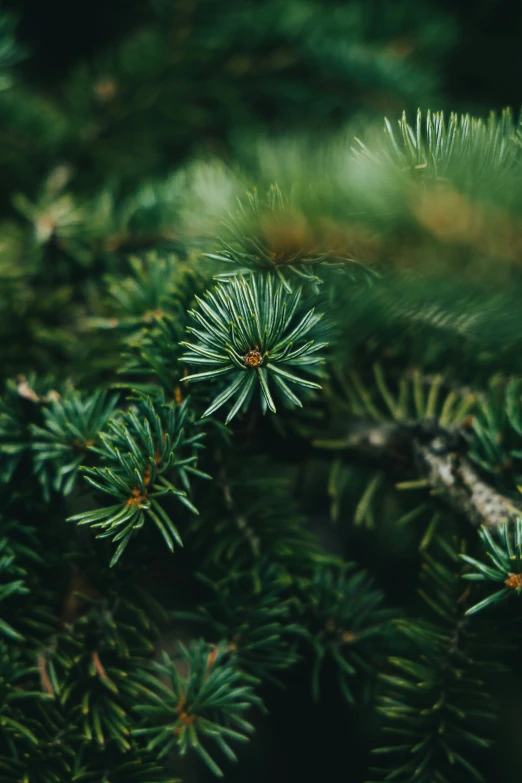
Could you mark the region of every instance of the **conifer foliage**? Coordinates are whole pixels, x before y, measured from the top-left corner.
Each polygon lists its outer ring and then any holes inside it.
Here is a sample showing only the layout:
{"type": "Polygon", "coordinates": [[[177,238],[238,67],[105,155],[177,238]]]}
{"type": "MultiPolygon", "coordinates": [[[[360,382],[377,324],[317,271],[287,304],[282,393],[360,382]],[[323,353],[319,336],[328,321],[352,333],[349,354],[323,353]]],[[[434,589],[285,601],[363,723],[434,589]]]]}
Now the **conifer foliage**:
{"type": "MultiPolygon", "coordinates": [[[[384,84],[409,107],[414,88],[406,42],[394,39],[383,51],[384,30],[369,25],[364,3],[250,3],[251,19],[225,5],[213,30],[211,4],[156,2],[150,27],[119,42],[118,53],[70,73],[62,99],[30,93],[16,70],[23,57],[10,16],[0,17],[0,106],[8,154],[0,153],[8,191],[0,223],[0,307],[2,386],[0,400],[0,783],[197,783],[211,776],[245,780],[278,776],[279,759],[255,742],[297,681],[309,710],[306,762],[318,753],[326,779],[335,777],[327,753],[316,740],[317,723],[347,725],[342,754],[357,757],[352,780],[427,783],[485,781],[514,776],[498,739],[518,701],[508,702],[519,675],[519,596],[522,591],[522,394],[520,348],[522,153],[520,124],[509,111],[484,119],[426,111],[367,128],[357,139],[343,133],[314,150],[306,140],[238,147],[235,164],[189,155],[194,131],[234,143],[226,118],[245,91],[259,89],[264,104],[283,103],[301,68],[317,86],[332,69],[361,89],[360,112],[375,114],[375,85],[384,84]],[[347,29],[365,36],[366,49],[344,43],[347,29]],[[201,51],[214,69],[208,82],[201,77],[201,51]],[[325,51],[320,31],[328,32],[333,45],[325,51]],[[23,157],[28,135],[35,141],[29,157],[23,157]]],[[[424,64],[439,51],[406,0],[424,64]]],[[[339,98],[327,90],[317,104],[322,119],[338,115],[339,98]]],[[[248,96],[238,128],[256,125],[257,103],[248,96]]],[[[520,746],[518,723],[511,754],[520,746]]]]}
{"type": "Polygon", "coordinates": [[[227,424],[243,407],[247,407],[256,389],[260,390],[263,413],[268,409],[275,414],[276,408],[270,388],[273,385],[288,406],[303,405],[288,385],[320,390],[320,384],[295,374],[296,369],[317,375],[318,367],[324,360],[316,354],[327,345],[307,338],[322,317],[311,310],[303,314],[298,312],[301,296],[300,291],[290,296],[268,276],[257,285],[254,278],[248,281],[240,277],[218,287],[215,293],[207,293],[206,301],[198,300],[199,311],[194,311],[193,316],[200,329],[189,327],[189,331],[199,340],[199,344],[187,343],[190,352],[181,357],[187,362],[209,368],[185,377],[185,381],[202,381],[232,374],[231,382],[216,398],[203,415],[207,417],[233,397],[237,398],[227,417],[227,424]]]}

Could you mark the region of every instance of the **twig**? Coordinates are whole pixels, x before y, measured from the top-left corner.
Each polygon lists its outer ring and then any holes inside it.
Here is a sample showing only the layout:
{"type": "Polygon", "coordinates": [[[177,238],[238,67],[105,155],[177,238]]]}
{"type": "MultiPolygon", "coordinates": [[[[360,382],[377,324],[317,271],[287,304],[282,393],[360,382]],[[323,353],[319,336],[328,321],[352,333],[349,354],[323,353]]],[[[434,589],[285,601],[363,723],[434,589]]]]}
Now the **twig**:
{"type": "Polygon", "coordinates": [[[522,502],[503,495],[484,480],[463,453],[463,449],[458,444],[460,433],[435,427],[390,423],[363,422],[355,422],[353,429],[341,440],[319,440],[314,442],[315,446],[326,449],[356,451],[376,460],[393,460],[394,467],[401,469],[416,467],[421,479],[425,479],[432,492],[455,513],[465,516],[473,524],[494,527],[522,513],[522,502]]]}
{"type": "Polygon", "coordinates": [[[522,513],[522,505],[518,502],[500,494],[480,477],[466,458],[452,452],[438,453],[428,445],[413,443],[418,463],[433,489],[438,493],[440,497],[454,512],[464,515],[469,521],[478,526],[495,527],[515,516],[522,513]]]}

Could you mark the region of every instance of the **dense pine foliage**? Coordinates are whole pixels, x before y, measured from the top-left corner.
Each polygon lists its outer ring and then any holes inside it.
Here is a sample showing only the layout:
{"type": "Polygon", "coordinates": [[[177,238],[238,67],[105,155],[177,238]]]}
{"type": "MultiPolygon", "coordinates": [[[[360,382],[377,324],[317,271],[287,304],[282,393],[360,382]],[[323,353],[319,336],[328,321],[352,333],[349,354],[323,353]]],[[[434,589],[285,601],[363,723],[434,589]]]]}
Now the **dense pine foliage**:
{"type": "MultiPolygon", "coordinates": [[[[484,116],[437,110],[448,101],[447,78],[461,29],[458,14],[442,3],[270,0],[264,3],[157,0],[106,9],[106,26],[81,60],[66,48],[53,64],[45,60],[28,17],[0,16],[0,368],[0,783],[195,783],[221,776],[231,781],[344,779],[404,783],[491,782],[515,773],[520,762],[518,716],[522,526],[522,382],[520,301],[522,236],[522,127],[510,109],[484,116]]],[[[488,3],[473,11],[486,24],[488,3]]]]}

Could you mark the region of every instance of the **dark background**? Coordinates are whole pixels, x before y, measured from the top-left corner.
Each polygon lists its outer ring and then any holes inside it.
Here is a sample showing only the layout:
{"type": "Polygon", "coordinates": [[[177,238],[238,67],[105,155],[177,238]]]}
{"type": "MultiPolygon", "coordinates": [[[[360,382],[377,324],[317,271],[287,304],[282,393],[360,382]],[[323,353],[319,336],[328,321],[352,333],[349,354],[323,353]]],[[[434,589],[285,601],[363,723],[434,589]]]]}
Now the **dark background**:
{"type": "MultiPolygon", "coordinates": [[[[435,0],[435,4],[455,19],[459,29],[458,43],[442,65],[444,92],[450,108],[457,110],[468,109],[472,111],[496,109],[509,105],[518,110],[520,102],[520,84],[522,77],[522,53],[520,47],[520,38],[522,31],[522,3],[518,0],[435,0]]],[[[28,44],[33,55],[24,67],[32,79],[43,82],[63,77],[71,67],[83,59],[89,59],[97,52],[124,37],[129,30],[147,18],[147,3],[142,0],[92,0],[88,3],[78,4],[60,0],[44,2],[37,0],[4,0],[2,7],[6,10],[11,10],[19,16],[19,38],[28,44]]],[[[350,4],[325,0],[325,6],[350,4]]]]}

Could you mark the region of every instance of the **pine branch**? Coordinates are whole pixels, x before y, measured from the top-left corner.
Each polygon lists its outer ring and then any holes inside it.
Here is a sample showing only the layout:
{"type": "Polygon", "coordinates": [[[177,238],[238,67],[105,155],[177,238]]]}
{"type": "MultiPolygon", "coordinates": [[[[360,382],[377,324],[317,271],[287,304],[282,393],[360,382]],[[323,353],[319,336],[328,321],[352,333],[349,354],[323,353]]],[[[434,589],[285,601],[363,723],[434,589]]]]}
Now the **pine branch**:
{"type": "Polygon", "coordinates": [[[281,686],[280,680],[275,675],[290,668],[299,658],[295,650],[296,625],[290,622],[293,597],[289,589],[288,580],[277,565],[263,563],[257,570],[229,574],[215,583],[202,574],[198,575],[199,580],[211,590],[211,599],[202,604],[193,612],[176,611],[175,617],[196,623],[210,631],[228,646],[229,653],[247,678],[251,678],[254,684],[262,681],[281,686]]]}
{"type": "Polygon", "coordinates": [[[430,615],[429,619],[398,620],[397,625],[412,649],[390,659],[391,671],[381,674],[382,689],[378,711],[384,716],[385,744],[373,750],[380,763],[378,770],[379,780],[407,783],[452,783],[474,781],[486,783],[475,757],[478,751],[491,745],[489,724],[495,717],[495,703],[483,678],[485,674],[505,671],[499,660],[501,650],[490,625],[481,630],[463,615],[468,597],[463,591],[458,568],[458,543],[447,537],[436,539],[436,549],[424,554],[420,594],[430,615]],[[488,658],[484,661],[484,649],[488,658]]]}
{"type": "Polygon", "coordinates": [[[372,366],[371,384],[364,381],[356,371],[335,372],[331,387],[327,391],[336,421],[346,422],[346,415],[353,420],[346,437],[341,440],[318,439],[313,442],[316,447],[359,453],[376,460],[385,467],[391,462],[400,488],[426,488],[450,509],[477,525],[495,526],[519,513],[522,506],[515,493],[515,484],[503,481],[503,468],[510,467],[509,478],[518,464],[522,427],[522,398],[519,381],[502,382],[498,379],[492,381],[487,392],[448,384],[441,375],[424,376],[419,369],[386,372],[379,363],[372,366]]]}
{"type": "Polygon", "coordinates": [[[491,565],[487,565],[481,561],[462,554],[461,558],[473,568],[472,572],[464,574],[464,579],[475,582],[493,582],[500,588],[469,609],[466,614],[473,614],[496,602],[501,601],[513,595],[519,596],[522,591],[522,518],[518,516],[512,525],[506,522],[500,524],[497,538],[486,528],[482,528],[478,533],[491,565]]]}
{"type": "Polygon", "coordinates": [[[517,499],[502,494],[482,478],[473,465],[462,452],[462,440],[459,447],[460,432],[438,429],[431,433],[429,427],[388,422],[379,423],[359,421],[343,440],[318,440],[313,444],[321,449],[342,450],[360,453],[368,458],[394,464],[396,471],[405,476],[415,468],[421,487],[423,483],[443,503],[454,512],[464,517],[476,526],[495,527],[522,512],[522,503],[517,499]]]}
{"type": "Polygon", "coordinates": [[[216,278],[226,281],[237,275],[248,275],[256,271],[270,271],[288,293],[292,293],[292,280],[309,282],[316,293],[322,281],[317,274],[317,267],[322,264],[343,262],[348,266],[351,259],[339,258],[339,248],[332,247],[332,238],[323,227],[319,227],[290,199],[284,195],[278,185],[272,184],[263,200],[256,191],[247,194],[246,203],[239,201],[240,208],[236,214],[231,214],[223,221],[225,230],[220,252],[208,254],[208,258],[234,266],[233,271],[219,274],[216,278]]]}
{"type": "Polygon", "coordinates": [[[156,397],[138,397],[137,404],[109,421],[107,431],[99,434],[101,447],[90,446],[90,450],[98,455],[100,467],[84,468],[85,478],[100,493],[111,496],[116,502],[108,506],[74,515],[69,520],[101,530],[96,537],[103,538],[109,537],[119,543],[111,562],[113,566],[118,561],[133,535],[143,526],[147,517],[155,525],[170,550],[174,551],[174,542],[182,547],[181,538],[174,522],[163,506],[163,498],[170,495],[194,514],[200,513],[188,497],[191,488],[190,481],[192,477],[211,478],[197,469],[197,450],[202,448],[201,440],[205,434],[197,431],[188,398],[181,405],[165,402],[165,395],[162,389],[156,397]]]}
{"type": "Polygon", "coordinates": [[[154,643],[159,634],[156,619],[161,616],[161,611],[150,598],[137,590],[133,582],[134,574],[127,571],[123,579],[121,569],[119,579],[112,579],[105,573],[104,595],[92,589],[79,593],[78,597],[82,612],[50,640],[40,655],[40,672],[45,689],[57,703],[73,716],[80,739],[104,747],[113,743],[123,754],[131,750],[130,730],[134,723],[133,707],[143,696],[139,673],[154,650],[154,643]]]}
{"type": "Polygon", "coordinates": [[[482,479],[473,466],[464,456],[451,451],[441,437],[437,436],[428,445],[413,441],[414,450],[420,470],[430,487],[451,510],[466,518],[474,525],[494,528],[522,513],[522,503],[517,499],[508,497],[498,493],[496,489],[482,479]]]}
{"type": "Polygon", "coordinates": [[[506,108],[498,119],[492,112],[487,120],[452,113],[448,117],[442,112],[428,112],[424,115],[418,110],[414,127],[409,124],[405,112],[397,123],[399,132],[396,137],[392,124],[385,119],[384,139],[385,143],[380,151],[367,149],[363,143],[358,140],[357,154],[376,160],[387,161],[402,171],[408,171],[417,177],[433,179],[455,177],[475,185],[485,178],[502,181],[503,176],[516,170],[521,138],[519,129],[513,119],[511,111],[506,108]]]}
{"type": "Polygon", "coordinates": [[[292,389],[316,390],[321,388],[320,384],[306,376],[321,377],[324,360],[320,353],[328,345],[313,338],[321,334],[319,325],[322,315],[314,313],[313,309],[306,312],[301,309],[302,290],[289,294],[269,275],[250,275],[248,279],[237,275],[227,284],[222,283],[213,291],[208,291],[203,299],[198,299],[198,308],[191,313],[198,326],[187,329],[198,341],[182,343],[188,349],[181,359],[190,364],[199,365],[203,371],[186,376],[183,381],[215,383],[226,379],[228,383],[215,398],[202,416],[209,416],[230,400],[236,398],[227,418],[227,423],[237,414],[248,407],[255,392],[260,394],[262,410],[276,412],[274,394],[278,396],[286,407],[302,407],[302,403],[292,389]]]}
{"type": "MultiPolygon", "coordinates": [[[[364,673],[371,679],[375,674],[377,660],[383,660],[386,639],[391,627],[392,610],[384,607],[384,595],[377,589],[366,571],[357,569],[354,563],[341,563],[335,565],[317,566],[309,579],[302,579],[298,594],[299,609],[297,615],[301,623],[296,628],[296,633],[310,643],[315,653],[315,659],[312,677],[312,693],[315,700],[319,700],[320,688],[320,677],[325,661],[329,658],[337,669],[339,687],[347,702],[353,705],[356,703],[355,692],[364,673]]],[[[369,685],[366,679],[364,685],[369,685]]]]}
{"type": "Polygon", "coordinates": [[[142,724],[133,732],[135,736],[150,738],[147,746],[150,751],[154,750],[159,760],[176,747],[183,756],[190,750],[194,750],[217,777],[223,777],[221,769],[206,749],[207,742],[214,741],[221,752],[231,761],[236,761],[237,757],[229,744],[230,740],[245,742],[254,728],[243,716],[254,707],[261,708],[262,703],[231,658],[226,645],[211,646],[201,640],[186,648],[180,643],[180,656],[189,666],[188,676],[182,676],[178,670],[175,661],[164,654],[162,662],[153,664],[150,673],[144,671],[141,675],[146,703],[136,706],[136,710],[142,717],[142,724]]]}
{"type": "Polygon", "coordinates": [[[116,396],[110,398],[100,390],[90,395],[83,395],[78,392],[70,392],[62,397],[50,401],[49,406],[42,410],[42,426],[30,425],[31,439],[31,449],[33,453],[34,471],[41,483],[45,499],[49,502],[51,489],[64,495],[70,494],[76,482],[78,470],[83,461],[90,446],[98,442],[99,434],[104,428],[116,405],[116,396]]]}

